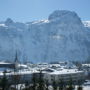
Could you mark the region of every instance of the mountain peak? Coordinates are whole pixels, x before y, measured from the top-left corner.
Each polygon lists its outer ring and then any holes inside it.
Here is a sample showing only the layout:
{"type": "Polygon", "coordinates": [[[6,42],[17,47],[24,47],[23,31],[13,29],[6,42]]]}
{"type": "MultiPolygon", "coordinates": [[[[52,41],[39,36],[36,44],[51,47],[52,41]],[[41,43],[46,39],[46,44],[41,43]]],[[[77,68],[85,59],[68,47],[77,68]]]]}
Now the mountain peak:
{"type": "Polygon", "coordinates": [[[49,19],[49,21],[55,22],[60,21],[58,22],[62,21],[60,22],[65,22],[65,23],[69,21],[70,22],[75,22],[73,23],[77,22],[75,23],[81,23],[81,19],[79,17],[75,12],[66,10],[57,10],[55,11],[51,14],[50,15],[48,19],[49,19]]]}
{"type": "Polygon", "coordinates": [[[7,18],[5,22],[6,25],[9,25],[14,23],[12,19],[11,18],[7,18]]]}

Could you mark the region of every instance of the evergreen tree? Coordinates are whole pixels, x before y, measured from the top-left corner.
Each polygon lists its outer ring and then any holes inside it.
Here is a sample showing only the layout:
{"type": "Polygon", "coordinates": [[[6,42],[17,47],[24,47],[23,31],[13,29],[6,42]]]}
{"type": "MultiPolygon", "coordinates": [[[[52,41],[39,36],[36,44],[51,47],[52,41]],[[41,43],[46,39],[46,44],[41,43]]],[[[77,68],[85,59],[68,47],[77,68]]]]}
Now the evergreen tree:
{"type": "Polygon", "coordinates": [[[48,80],[45,80],[45,85],[46,85],[45,89],[48,90],[49,90],[48,86],[49,88],[49,84],[48,80]]]}
{"type": "Polygon", "coordinates": [[[59,84],[58,82],[59,86],[59,90],[63,90],[64,86],[64,82],[63,79],[59,79],[59,84]]]}
{"type": "Polygon", "coordinates": [[[74,90],[74,87],[72,78],[70,78],[69,84],[67,88],[67,90],[74,90]]]}
{"type": "Polygon", "coordinates": [[[25,81],[25,89],[23,90],[30,90],[29,88],[29,84],[30,85],[28,81],[25,81]]]}
{"type": "Polygon", "coordinates": [[[6,75],[6,71],[4,71],[3,74],[4,74],[2,80],[1,78],[1,83],[0,84],[2,88],[2,90],[7,90],[8,84],[8,80],[6,75]]]}
{"type": "Polygon", "coordinates": [[[77,90],[83,90],[82,84],[82,80],[78,80],[78,85],[77,90]]]}
{"type": "Polygon", "coordinates": [[[32,78],[33,89],[31,90],[36,90],[37,84],[37,76],[34,72],[32,78]]]}
{"type": "Polygon", "coordinates": [[[83,90],[83,87],[82,86],[78,86],[77,90],[83,90]]]}
{"type": "Polygon", "coordinates": [[[53,90],[57,90],[57,84],[55,80],[55,78],[52,83],[53,90]]]}
{"type": "Polygon", "coordinates": [[[45,86],[44,80],[43,77],[42,71],[40,71],[38,81],[38,90],[44,90],[45,86]]]}

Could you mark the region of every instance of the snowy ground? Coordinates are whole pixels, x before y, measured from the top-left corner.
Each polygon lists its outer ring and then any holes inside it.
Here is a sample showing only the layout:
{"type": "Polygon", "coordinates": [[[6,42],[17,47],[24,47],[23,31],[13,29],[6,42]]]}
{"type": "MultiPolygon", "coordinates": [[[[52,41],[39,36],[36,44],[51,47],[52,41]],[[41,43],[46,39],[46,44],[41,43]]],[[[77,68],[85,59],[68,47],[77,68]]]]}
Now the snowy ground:
{"type": "Polygon", "coordinates": [[[90,86],[85,86],[84,85],[83,90],[90,90],[90,86]]]}
{"type": "MultiPolygon", "coordinates": [[[[88,81],[84,83],[82,87],[83,87],[83,90],[90,90],[90,80],[85,80],[88,81]]],[[[77,90],[77,85],[76,88],[75,90],[77,90]]]]}
{"type": "MultiPolygon", "coordinates": [[[[82,88],[83,86],[83,90],[90,90],[90,85],[86,85],[84,86],[83,84],[82,88]]],[[[21,85],[23,89],[24,87],[25,89],[25,85],[24,84],[20,84],[16,87],[18,87],[18,90],[20,90],[21,85]]],[[[49,86],[49,90],[53,90],[52,86],[49,86]]],[[[75,90],[77,90],[77,86],[76,85],[75,90]]]]}
{"type": "Polygon", "coordinates": [[[88,82],[85,82],[83,86],[83,90],[90,90],[90,80],[85,80],[88,82]]]}
{"type": "MultiPolygon", "coordinates": [[[[83,90],[90,90],[90,86],[83,86],[83,90]]],[[[75,89],[76,90],[77,90],[77,85],[75,89]]]]}

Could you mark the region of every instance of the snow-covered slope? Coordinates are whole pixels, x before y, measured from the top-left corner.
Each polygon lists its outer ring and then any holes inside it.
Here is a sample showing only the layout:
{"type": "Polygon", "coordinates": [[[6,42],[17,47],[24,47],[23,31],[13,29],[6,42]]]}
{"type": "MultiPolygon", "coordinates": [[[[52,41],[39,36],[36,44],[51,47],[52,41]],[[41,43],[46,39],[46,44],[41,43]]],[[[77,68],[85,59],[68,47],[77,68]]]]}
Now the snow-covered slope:
{"type": "Polygon", "coordinates": [[[32,62],[47,62],[67,60],[85,60],[89,57],[90,49],[89,51],[90,39],[89,41],[90,34],[89,29],[86,28],[83,24],[81,20],[75,12],[73,12],[65,10],[55,10],[48,18],[48,20],[44,20],[31,22],[24,23],[14,22],[10,19],[8,19],[4,22],[1,22],[0,25],[0,60],[14,60],[15,53],[17,50],[19,59],[22,61],[28,60],[32,62]]]}
{"type": "Polygon", "coordinates": [[[90,28],[90,21],[83,21],[84,26],[90,28]]]}

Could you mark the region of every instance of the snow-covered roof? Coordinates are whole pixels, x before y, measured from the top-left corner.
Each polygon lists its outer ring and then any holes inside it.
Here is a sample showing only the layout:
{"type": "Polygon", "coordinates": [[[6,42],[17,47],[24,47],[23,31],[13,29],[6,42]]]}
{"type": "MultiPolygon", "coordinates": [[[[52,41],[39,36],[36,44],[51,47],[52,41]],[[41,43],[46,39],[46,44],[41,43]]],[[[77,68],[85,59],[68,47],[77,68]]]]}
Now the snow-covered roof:
{"type": "Polygon", "coordinates": [[[65,74],[72,74],[79,73],[83,73],[83,71],[79,71],[76,69],[63,69],[60,71],[55,70],[54,72],[50,72],[49,74],[55,75],[59,75],[62,74],[60,75],[65,74]]]}
{"type": "Polygon", "coordinates": [[[0,62],[0,64],[10,64],[12,63],[0,62]]]}
{"type": "Polygon", "coordinates": [[[18,64],[18,68],[19,67],[27,68],[29,66],[22,64],[18,64]]]}
{"type": "Polygon", "coordinates": [[[82,64],[82,66],[85,66],[90,67],[90,64],[82,64]]]}
{"type": "MultiPolygon", "coordinates": [[[[38,73],[40,71],[35,70],[29,71],[31,70],[21,70],[16,72],[10,71],[12,72],[7,72],[6,75],[22,75],[29,74],[38,73]]],[[[0,72],[1,77],[3,74],[3,72],[0,72]]]]}

